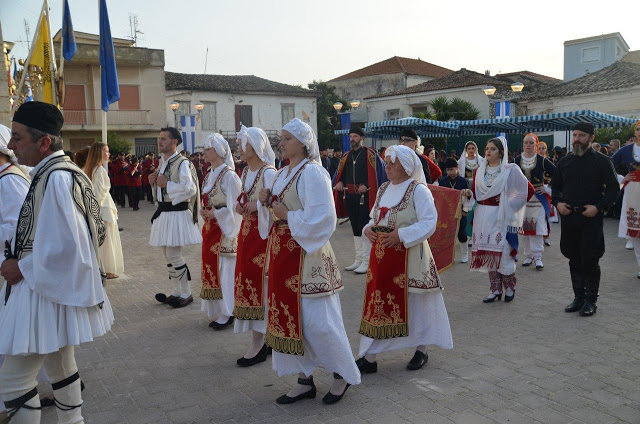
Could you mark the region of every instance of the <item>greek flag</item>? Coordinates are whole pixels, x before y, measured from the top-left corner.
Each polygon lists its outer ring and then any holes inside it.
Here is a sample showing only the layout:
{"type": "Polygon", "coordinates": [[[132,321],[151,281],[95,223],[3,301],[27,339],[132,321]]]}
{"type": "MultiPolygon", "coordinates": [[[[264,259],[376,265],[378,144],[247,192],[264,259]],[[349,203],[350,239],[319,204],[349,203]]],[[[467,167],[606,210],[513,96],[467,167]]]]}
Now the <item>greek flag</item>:
{"type": "Polygon", "coordinates": [[[180,121],[182,130],[181,131],[183,142],[183,149],[190,153],[194,153],[195,149],[195,141],[196,119],[196,115],[180,115],[180,121]]]}
{"type": "MultiPolygon", "coordinates": [[[[500,101],[495,104],[496,110],[495,115],[497,119],[504,118],[509,118],[510,116],[510,102],[508,101],[500,101]]],[[[504,136],[508,141],[508,134],[506,133],[498,133],[497,136],[504,136]]]]}

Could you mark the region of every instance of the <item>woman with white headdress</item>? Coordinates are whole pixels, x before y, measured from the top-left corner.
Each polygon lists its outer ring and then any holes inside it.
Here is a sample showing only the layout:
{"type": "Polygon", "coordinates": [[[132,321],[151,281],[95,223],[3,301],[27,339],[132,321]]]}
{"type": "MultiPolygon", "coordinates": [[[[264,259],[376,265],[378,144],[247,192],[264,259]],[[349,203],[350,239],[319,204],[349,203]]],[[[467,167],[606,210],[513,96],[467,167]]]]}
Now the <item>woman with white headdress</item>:
{"type": "Polygon", "coordinates": [[[374,206],[370,214],[371,220],[365,227],[364,234],[371,243],[370,256],[360,330],[362,335],[359,352],[360,358],[355,362],[362,373],[377,373],[376,355],[382,352],[410,347],[415,349],[414,356],[406,367],[410,370],[419,370],[428,360],[427,345],[434,344],[446,349],[453,348],[450,326],[443,298],[440,278],[427,239],[436,231],[437,213],[431,192],[427,186],[421,163],[411,149],[405,146],[391,146],[385,150],[386,171],[389,181],[380,186],[374,206]]]}
{"type": "Polygon", "coordinates": [[[317,137],[309,125],[296,118],[284,125],[280,146],[283,156],[291,162],[277,172],[273,185],[260,191],[258,209],[260,237],[269,238],[268,267],[268,315],[266,341],[273,350],[273,368],[279,376],[298,373],[298,383],[291,391],[275,400],[281,404],[288,404],[307,398],[315,398],[316,390],[312,374],[319,366],[334,374],[334,379],[330,390],[323,398],[323,403],[330,404],[340,401],[350,384],[360,384],[360,374],[354,362],[343,322],[338,292],[343,286],[337,262],[329,240],[336,227],[336,215],[329,174],[320,164],[317,137]]]}
{"type": "MultiPolygon", "coordinates": [[[[0,124],[0,242],[3,248],[7,243],[11,243],[16,233],[16,229],[19,213],[30,186],[27,168],[19,165],[17,159],[12,150],[7,147],[11,137],[11,132],[9,128],[0,124]]],[[[0,275],[0,292],[5,281],[0,275]]],[[[0,412],[4,411],[4,403],[0,401],[0,412]]],[[[4,298],[0,302],[0,311],[5,303],[4,298]]],[[[0,255],[0,265],[4,259],[4,255],[0,255]]],[[[0,368],[3,361],[2,355],[0,355],[0,368]]]]}
{"type": "Polygon", "coordinates": [[[485,162],[481,164],[474,176],[472,188],[464,193],[468,198],[477,200],[474,216],[472,240],[472,251],[471,270],[489,273],[491,291],[488,297],[483,300],[484,303],[490,303],[501,299],[504,287],[505,291],[505,302],[510,302],[515,296],[516,279],[515,272],[516,267],[515,262],[518,251],[518,234],[522,229],[524,214],[524,208],[527,202],[535,193],[534,189],[522,172],[519,166],[508,162],[507,142],[504,136],[488,140],[485,150],[485,162]]]}
{"type": "Polygon", "coordinates": [[[467,179],[469,188],[472,184],[474,172],[484,163],[485,159],[479,155],[477,144],[473,141],[468,141],[465,145],[463,153],[458,161],[458,165],[459,175],[467,179]]]}
{"type": "Polygon", "coordinates": [[[264,339],[266,332],[266,294],[267,290],[266,259],[268,241],[261,238],[258,227],[257,201],[260,190],[272,186],[276,172],[274,165],[276,159],[267,135],[262,129],[254,127],[247,128],[243,125],[237,135],[238,151],[241,160],[247,164],[242,173],[242,190],[235,204],[236,212],[242,215],[242,223],[239,235],[235,271],[234,298],[235,303],[233,313],[235,317],[234,332],[242,333],[251,331],[253,336],[252,343],[246,354],[236,361],[238,365],[244,367],[250,366],[266,361],[269,350],[264,339]]]}
{"type": "Polygon", "coordinates": [[[205,177],[201,196],[202,200],[201,215],[205,221],[202,230],[202,287],[200,295],[202,299],[201,310],[207,313],[209,318],[218,317],[208,325],[215,330],[221,330],[233,323],[234,295],[234,276],[237,246],[237,236],[240,229],[242,217],[235,209],[235,203],[241,191],[241,182],[235,171],[234,161],[227,141],[219,133],[212,133],[205,139],[203,152],[205,160],[211,164],[211,168],[205,177]]]}

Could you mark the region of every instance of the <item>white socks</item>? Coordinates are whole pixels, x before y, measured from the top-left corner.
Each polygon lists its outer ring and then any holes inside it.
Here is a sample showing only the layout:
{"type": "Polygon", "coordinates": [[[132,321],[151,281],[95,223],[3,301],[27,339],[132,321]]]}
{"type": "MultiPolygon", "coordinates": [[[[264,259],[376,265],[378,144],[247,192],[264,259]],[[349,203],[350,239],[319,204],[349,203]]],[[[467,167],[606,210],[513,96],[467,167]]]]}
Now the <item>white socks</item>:
{"type": "Polygon", "coordinates": [[[506,288],[505,292],[505,296],[509,296],[509,297],[513,296],[514,292],[511,288],[506,288]]]}
{"type": "Polygon", "coordinates": [[[257,355],[264,345],[264,334],[254,331],[253,332],[252,344],[247,352],[244,356],[244,358],[249,359],[254,357],[257,355]]]}
{"type": "Polygon", "coordinates": [[[219,324],[225,324],[229,320],[230,316],[224,315],[221,314],[220,316],[215,322],[219,324]]]}

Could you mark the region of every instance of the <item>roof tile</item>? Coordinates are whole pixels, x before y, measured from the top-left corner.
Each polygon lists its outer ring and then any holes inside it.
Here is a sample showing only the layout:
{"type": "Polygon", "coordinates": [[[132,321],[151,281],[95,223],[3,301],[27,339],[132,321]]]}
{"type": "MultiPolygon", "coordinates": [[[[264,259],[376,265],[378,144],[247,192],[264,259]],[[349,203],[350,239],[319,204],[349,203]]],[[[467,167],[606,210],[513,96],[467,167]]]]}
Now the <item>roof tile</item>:
{"type": "Polygon", "coordinates": [[[309,96],[316,96],[314,91],[295,86],[285,84],[272,81],[252,75],[221,75],[199,74],[188,74],[169,72],[165,72],[165,88],[168,90],[190,90],[245,93],[243,92],[260,92],[309,96]]]}
{"type": "Polygon", "coordinates": [[[409,75],[418,75],[438,78],[453,72],[452,70],[417,59],[416,59],[395,56],[382,61],[357,70],[330,80],[332,82],[369,76],[406,72],[409,75]]]}

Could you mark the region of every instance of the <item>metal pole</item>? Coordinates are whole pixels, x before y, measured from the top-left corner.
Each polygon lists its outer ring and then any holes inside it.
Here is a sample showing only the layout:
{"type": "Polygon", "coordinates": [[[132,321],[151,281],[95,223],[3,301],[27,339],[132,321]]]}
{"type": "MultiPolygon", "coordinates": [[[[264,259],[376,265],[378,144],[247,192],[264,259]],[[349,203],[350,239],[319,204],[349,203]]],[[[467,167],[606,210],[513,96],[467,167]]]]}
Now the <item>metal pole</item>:
{"type": "Polygon", "coordinates": [[[102,113],[102,141],[103,143],[107,143],[107,112],[103,110],[102,113]]]}
{"type": "Polygon", "coordinates": [[[57,66],[55,62],[55,52],[53,46],[52,33],[52,29],[50,21],[49,13],[48,0],[45,0],[46,7],[45,9],[46,13],[47,25],[49,29],[49,48],[51,53],[50,62],[50,69],[52,88],[52,97],[55,105],[59,104],[57,93],[56,80],[57,66]]]}

